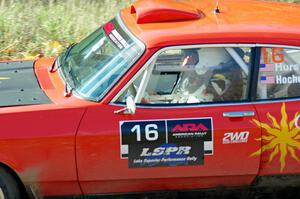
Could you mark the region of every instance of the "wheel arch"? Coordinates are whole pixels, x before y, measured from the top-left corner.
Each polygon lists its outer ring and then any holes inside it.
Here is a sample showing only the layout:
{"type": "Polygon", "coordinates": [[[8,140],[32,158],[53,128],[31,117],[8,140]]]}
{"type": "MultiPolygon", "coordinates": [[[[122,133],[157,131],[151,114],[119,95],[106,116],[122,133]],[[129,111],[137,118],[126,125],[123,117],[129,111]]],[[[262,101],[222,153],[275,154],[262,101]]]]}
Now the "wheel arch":
{"type": "Polygon", "coordinates": [[[2,162],[0,162],[0,167],[6,170],[16,181],[20,189],[21,195],[25,197],[24,199],[28,199],[32,197],[29,197],[29,194],[27,190],[28,190],[25,185],[16,171],[6,164],[2,162]]]}

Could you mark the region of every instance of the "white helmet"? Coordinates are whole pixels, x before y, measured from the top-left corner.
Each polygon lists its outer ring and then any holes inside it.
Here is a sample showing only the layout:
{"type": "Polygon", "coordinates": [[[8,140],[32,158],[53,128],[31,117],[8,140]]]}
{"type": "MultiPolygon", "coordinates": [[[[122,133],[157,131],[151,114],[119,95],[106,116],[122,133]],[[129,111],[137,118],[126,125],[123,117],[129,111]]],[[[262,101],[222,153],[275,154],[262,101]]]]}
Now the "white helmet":
{"type": "Polygon", "coordinates": [[[213,48],[205,48],[198,50],[199,61],[197,65],[195,66],[195,70],[198,75],[202,75],[206,73],[211,67],[214,67],[219,66],[230,61],[231,59],[230,55],[228,53],[225,49],[226,48],[216,47],[213,48]]]}

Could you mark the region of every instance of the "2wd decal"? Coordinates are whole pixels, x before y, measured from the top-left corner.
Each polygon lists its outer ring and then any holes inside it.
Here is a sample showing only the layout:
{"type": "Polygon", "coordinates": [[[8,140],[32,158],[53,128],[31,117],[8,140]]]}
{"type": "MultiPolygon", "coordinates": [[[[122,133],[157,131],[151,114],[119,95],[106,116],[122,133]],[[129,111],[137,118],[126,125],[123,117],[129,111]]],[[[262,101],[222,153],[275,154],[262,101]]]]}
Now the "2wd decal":
{"type": "Polygon", "coordinates": [[[225,133],[223,139],[223,144],[227,144],[242,143],[247,143],[248,141],[249,133],[248,131],[244,131],[242,132],[233,132],[225,133]]]}
{"type": "Polygon", "coordinates": [[[163,120],[143,121],[124,121],[120,122],[121,142],[121,158],[128,158],[128,162],[129,168],[150,167],[172,166],[195,165],[202,165],[204,162],[204,154],[212,154],[213,150],[213,135],[212,122],[211,118],[200,118],[198,119],[163,120]]]}

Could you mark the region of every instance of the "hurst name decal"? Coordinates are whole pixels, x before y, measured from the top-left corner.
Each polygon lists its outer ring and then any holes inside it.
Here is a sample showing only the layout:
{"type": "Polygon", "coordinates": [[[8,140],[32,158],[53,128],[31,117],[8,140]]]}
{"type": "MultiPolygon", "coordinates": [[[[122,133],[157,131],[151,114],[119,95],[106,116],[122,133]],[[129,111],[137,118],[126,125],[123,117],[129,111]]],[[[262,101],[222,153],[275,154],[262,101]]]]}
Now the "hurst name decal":
{"type": "Polygon", "coordinates": [[[128,158],[128,164],[129,168],[152,167],[199,165],[204,165],[204,154],[213,154],[213,139],[212,118],[198,118],[196,119],[161,120],[145,121],[124,121],[120,122],[121,156],[123,159],[128,158]]]}

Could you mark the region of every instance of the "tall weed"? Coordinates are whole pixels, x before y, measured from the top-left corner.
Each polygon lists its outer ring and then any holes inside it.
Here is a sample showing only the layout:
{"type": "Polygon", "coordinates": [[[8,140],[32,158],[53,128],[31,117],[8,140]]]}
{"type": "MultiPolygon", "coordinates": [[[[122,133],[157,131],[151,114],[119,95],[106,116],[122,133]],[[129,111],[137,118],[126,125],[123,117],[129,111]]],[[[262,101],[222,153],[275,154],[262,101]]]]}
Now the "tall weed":
{"type": "MultiPolygon", "coordinates": [[[[135,0],[0,0],[0,59],[6,59],[33,58],[37,55],[48,56],[54,56],[71,43],[77,42],[118,13],[121,8],[129,5],[135,0]]],[[[300,3],[300,0],[277,0],[288,2],[300,3]]]]}
{"type": "Polygon", "coordinates": [[[0,0],[0,59],[31,58],[39,54],[50,56],[57,54],[62,48],[72,43],[77,42],[95,29],[118,13],[121,8],[129,5],[133,0],[119,0],[117,1],[103,0],[20,0],[0,0]]]}

